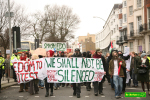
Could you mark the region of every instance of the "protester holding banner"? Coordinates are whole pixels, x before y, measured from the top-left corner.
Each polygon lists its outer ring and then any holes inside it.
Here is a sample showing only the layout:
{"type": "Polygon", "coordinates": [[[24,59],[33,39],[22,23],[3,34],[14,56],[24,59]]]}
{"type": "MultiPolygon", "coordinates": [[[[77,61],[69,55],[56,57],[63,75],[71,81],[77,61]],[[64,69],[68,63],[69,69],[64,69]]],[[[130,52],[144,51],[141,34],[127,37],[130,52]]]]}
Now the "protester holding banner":
{"type": "MultiPolygon", "coordinates": [[[[90,91],[91,89],[91,82],[86,82],[86,87],[87,91],[90,91]]],[[[87,51],[86,56],[86,58],[91,58],[91,52],[89,51],[87,51]]]]}
{"type": "Polygon", "coordinates": [[[113,80],[115,88],[115,95],[116,99],[122,98],[121,97],[122,89],[123,81],[122,77],[124,77],[124,73],[123,68],[127,67],[126,66],[126,64],[124,60],[118,57],[118,52],[117,51],[113,51],[112,54],[113,58],[112,56],[112,59],[109,64],[109,73],[112,77],[113,75],[113,80]]]}
{"type": "MultiPolygon", "coordinates": [[[[24,52],[23,52],[20,57],[20,61],[26,61],[27,59],[27,57],[24,52]]],[[[24,84],[24,83],[22,83],[20,84],[20,88],[19,92],[23,92],[24,84]]],[[[28,91],[28,83],[25,83],[25,90],[27,93],[28,91]]]]}
{"type": "MultiPolygon", "coordinates": [[[[38,89],[38,84],[39,80],[38,79],[34,79],[30,81],[30,92],[29,90],[30,94],[30,95],[37,94],[38,94],[39,88],[38,89]]],[[[33,56],[32,54],[32,60],[34,60],[39,59],[38,55],[34,54],[33,56]]]]}
{"type": "MultiPolygon", "coordinates": [[[[81,83],[73,83],[73,88],[74,92],[73,90],[73,95],[76,96],[77,94],[77,98],[80,98],[81,88],[81,83]]],[[[82,57],[82,53],[81,55],[79,48],[77,48],[76,47],[75,52],[72,56],[73,57],[82,57]]]]}
{"type": "MultiPolygon", "coordinates": [[[[60,54],[60,57],[66,57],[64,52],[63,50],[60,54]]],[[[66,86],[65,85],[65,83],[61,83],[62,87],[66,86]]],[[[60,84],[60,83],[59,82],[59,84],[60,84]]]]}
{"type": "MultiPolygon", "coordinates": [[[[103,77],[102,81],[101,82],[95,81],[95,82],[93,82],[94,83],[94,94],[95,94],[95,96],[98,96],[98,92],[99,92],[99,94],[103,95],[103,83],[105,78],[103,77]]],[[[102,59],[103,67],[105,72],[106,71],[106,63],[105,63],[105,58],[102,56],[102,51],[99,49],[96,50],[95,54],[93,55],[93,58],[96,58],[96,59],[102,59]]],[[[106,72],[105,73],[106,73],[106,72]]]]}
{"type": "MultiPolygon", "coordinates": [[[[47,81],[47,77],[45,80],[46,93],[45,97],[48,97],[49,95],[49,86],[51,88],[51,92],[50,96],[53,96],[53,84],[55,83],[48,83],[47,81]]],[[[48,54],[49,57],[54,57],[54,51],[50,50],[48,51],[49,53],[48,52],[49,56],[48,54]]]]}
{"type": "MultiPolygon", "coordinates": [[[[18,51],[14,50],[13,51],[14,54],[12,54],[11,59],[12,60],[16,59],[19,60],[20,60],[20,58],[18,54],[17,56],[17,52],[18,51]]],[[[10,66],[11,64],[11,68],[13,71],[13,76],[14,82],[17,82],[17,79],[16,74],[14,70],[13,63],[11,61],[10,66]]]]}

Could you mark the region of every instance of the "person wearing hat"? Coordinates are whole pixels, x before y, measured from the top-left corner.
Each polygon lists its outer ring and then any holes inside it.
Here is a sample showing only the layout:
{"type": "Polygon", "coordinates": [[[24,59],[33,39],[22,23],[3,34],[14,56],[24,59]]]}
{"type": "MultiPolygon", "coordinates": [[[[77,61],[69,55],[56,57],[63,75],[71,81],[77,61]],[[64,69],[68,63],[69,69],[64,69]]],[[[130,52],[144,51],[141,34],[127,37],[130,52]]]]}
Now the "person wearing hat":
{"type": "MultiPolygon", "coordinates": [[[[45,97],[48,97],[49,95],[49,88],[51,88],[51,91],[50,96],[53,96],[53,87],[54,83],[49,83],[47,82],[47,78],[45,78],[45,83],[46,93],[45,97]]],[[[49,50],[47,54],[48,57],[54,57],[54,51],[50,50],[49,50]]]]}
{"type": "Polygon", "coordinates": [[[142,65],[138,66],[138,70],[143,69],[147,70],[146,71],[146,72],[141,74],[141,73],[138,72],[137,80],[142,82],[141,83],[141,84],[143,92],[145,92],[144,82],[145,84],[146,82],[147,86],[148,93],[150,96],[149,85],[149,71],[150,67],[149,60],[147,58],[147,54],[146,53],[142,53],[141,56],[141,64],[142,65]]]}
{"type": "MultiPolygon", "coordinates": [[[[14,59],[20,60],[20,56],[18,55],[17,54],[17,50],[13,50],[13,53],[11,57],[11,60],[15,60],[14,59]]],[[[17,82],[17,78],[13,67],[13,63],[11,61],[10,66],[11,64],[11,68],[13,71],[13,76],[14,82],[17,82]]]]}
{"type": "MultiPolygon", "coordinates": [[[[76,96],[78,97],[76,98],[80,98],[81,88],[81,83],[74,83],[72,84],[73,86],[73,95],[76,96]]],[[[75,52],[71,57],[71,58],[74,57],[82,57],[82,53],[81,55],[80,50],[81,49],[77,48],[76,47],[75,52]]]]}
{"type": "MultiPolygon", "coordinates": [[[[92,82],[94,83],[94,92],[95,96],[98,96],[98,91],[99,93],[99,94],[103,95],[103,83],[105,80],[104,81],[105,77],[103,77],[103,80],[102,78],[101,82],[96,81],[92,82]]],[[[103,66],[104,70],[104,73],[106,73],[106,64],[105,59],[102,55],[102,50],[98,49],[96,49],[96,51],[94,55],[93,54],[93,58],[100,59],[102,59],[103,66]]]]}
{"type": "Polygon", "coordinates": [[[1,54],[1,50],[0,52],[0,94],[1,92],[1,80],[3,73],[4,69],[4,65],[2,64],[6,61],[5,60],[1,54]]]}

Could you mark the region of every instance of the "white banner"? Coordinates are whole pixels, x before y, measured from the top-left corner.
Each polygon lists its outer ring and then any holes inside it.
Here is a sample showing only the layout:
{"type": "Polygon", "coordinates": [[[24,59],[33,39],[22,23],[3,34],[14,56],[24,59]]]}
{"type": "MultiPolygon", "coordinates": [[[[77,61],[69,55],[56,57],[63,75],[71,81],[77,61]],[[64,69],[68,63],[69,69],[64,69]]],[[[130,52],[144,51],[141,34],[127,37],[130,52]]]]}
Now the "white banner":
{"type": "Polygon", "coordinates": [[[29,81],[34,79],[38,79],[42,80],[47,77],[47,80],[49,83],[53,82],[58,83],[62,82],[63,83],[76,83],[85,82],[100,81],[103,79],[104,73],[103,64],[101,59],[88,58],[82,59],[84,58],[75,58],[69,59],[71,58],[60,58],[54,57],[56,58],[44,58],[32,61],[17,61],[13,62],[15,71],[17,76],[18,83],[25,83],[29,81]]]}
{"type": "Polygon", "coordinates": [[[55,49],[57,51],[67,51],[67,46],[66,42],[42,42],[42,48],[46,49],[47,51],[50,50],[54,50],[55,49]]]}

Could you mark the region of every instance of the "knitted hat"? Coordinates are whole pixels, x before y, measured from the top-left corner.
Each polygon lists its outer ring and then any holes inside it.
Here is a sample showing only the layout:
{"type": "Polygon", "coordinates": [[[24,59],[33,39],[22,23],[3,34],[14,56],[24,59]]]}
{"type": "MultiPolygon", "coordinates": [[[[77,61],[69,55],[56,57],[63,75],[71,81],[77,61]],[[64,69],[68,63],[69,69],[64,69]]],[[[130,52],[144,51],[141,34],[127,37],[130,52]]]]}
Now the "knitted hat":
{"type": "Polygon", "coordinates": [[[142,53],[141,55],[141,59],[142,58],[147,55],[146,53],[142,53]]]}

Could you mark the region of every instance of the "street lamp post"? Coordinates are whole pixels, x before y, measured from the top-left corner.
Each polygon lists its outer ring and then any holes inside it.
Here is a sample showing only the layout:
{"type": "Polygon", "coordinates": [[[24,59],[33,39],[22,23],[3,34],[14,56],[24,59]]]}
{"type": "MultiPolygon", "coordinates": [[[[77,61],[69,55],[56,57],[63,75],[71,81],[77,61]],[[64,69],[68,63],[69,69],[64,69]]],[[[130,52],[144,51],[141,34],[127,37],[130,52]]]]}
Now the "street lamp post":
{"type": "MultiPolygon", "coordinates": [[[[12,51],[11,44],[11,22],[10,9],[10,0],[8,0],[8,13],[9,17],[8,15],[9,23],[9,38],[10,50],[10,62],[11,60],[12,51]]],[[[8,84],[9,82],[9,73],[8,75],[8,84]]],[[[10,68],[11,70],[11,67],[9,63],[10,68]]],[[[10,72],[11,72],[11,71],[10,70],[10,72]]]]}

